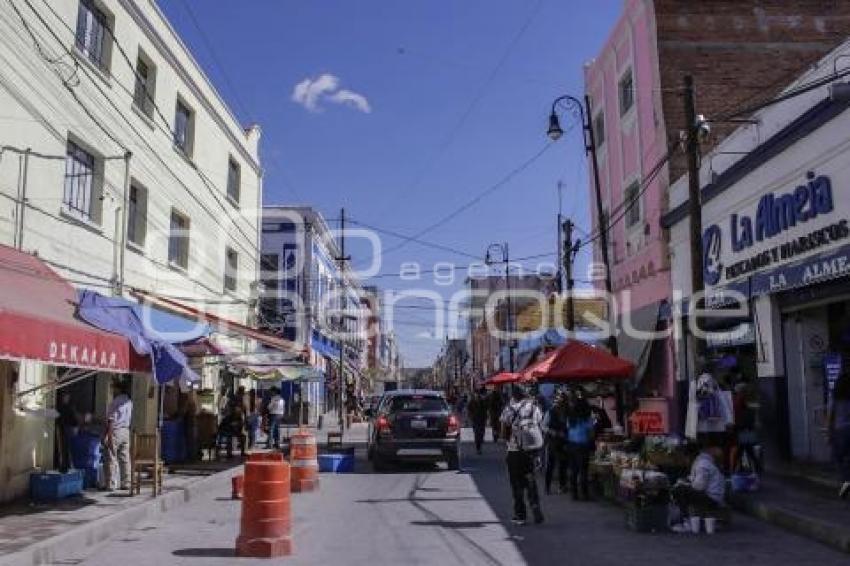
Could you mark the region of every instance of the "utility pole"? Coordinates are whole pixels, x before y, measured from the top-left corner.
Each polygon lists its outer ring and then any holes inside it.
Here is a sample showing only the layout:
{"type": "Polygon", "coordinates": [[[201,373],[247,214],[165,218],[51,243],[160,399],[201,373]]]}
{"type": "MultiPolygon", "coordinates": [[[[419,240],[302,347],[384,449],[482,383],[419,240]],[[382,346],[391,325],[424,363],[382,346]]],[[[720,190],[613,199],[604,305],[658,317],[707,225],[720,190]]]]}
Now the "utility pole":
{"type": "Polygon", "coordinates": [[[338,396],[339,408],[338,406],[339,423],[340,429],[343,430],[345,425],[344,412],[345,381],[344,366],[344,354],[345,346],[343,338],[344,330],[344,314],[342,307],[344,294],[345,272],[345,263],[348,258],[345,254],[345,209],[342,207],[340,219],[340,255],[337,259],[340,273],[339,297],[338,299],[340,307],[339,321],[338,325],[339,331],[339,367],[338,396]]]}
{"type": "Polygon", "coordinates": [[[573,224],[570,218],[562,224],[564,236],[563,253],[562,259],[565,273],[566,293],[567,328],[572,335],[575,329],[575,311],[573,295],[574,282],[573,277],[573,262],[574,254],[572,238],[573,224]]]}
{"type": "MultiPolygon", "coordinates": [[[[686,148],[688,175],[688,205],[690,228],[691,262],[691,279],[692,283],[691,304],[695,328],[700,328],[699,319],[695,314],[705,305],[703,300],[694,301],[695,297],[701,296],[704,290],[703,265],[704,257],[703,252],[700,184],[699,173],[699,135],[695,105],[693,76],[687,74],[684,78],[684,108],[686,123],[686,148]]],[[[695,359],[699,360],[705,353],[705,342],[700,335],[694,335],[694,342],[695,359]]]]}
{"type": "MultiPolygon", "coordinates": [[[[562,187],[563,183],[560,179],[557,184],[558,198],[558,210],[556,227],[557,233],[556,241],[557,245],[557,257],[561,258],[563,257],[562,240],[562,187]]],[[[557,290],[560,294],[564,289],[563,274],[561,269],[559,267],[557,275],[557,290]]]]}

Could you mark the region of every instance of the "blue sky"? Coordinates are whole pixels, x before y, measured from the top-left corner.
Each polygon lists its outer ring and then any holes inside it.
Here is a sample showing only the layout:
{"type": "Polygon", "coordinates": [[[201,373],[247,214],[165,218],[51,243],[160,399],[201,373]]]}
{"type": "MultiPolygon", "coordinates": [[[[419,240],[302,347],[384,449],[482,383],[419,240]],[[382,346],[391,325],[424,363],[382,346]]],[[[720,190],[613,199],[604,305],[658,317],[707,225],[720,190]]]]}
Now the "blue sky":
{"type": "MultiPolygon", "coordinates": [[[[544,149],[549,106],[556,95],[583,93],[582,66],[599,51],[620,12],[621,0],[479,0],[329,1],[259,0],[235,3],[229,0],[159,0],[161,7],[241,120],[262,125],[261,159],[265,171],[265,203],[313,204],[335,224],[342,206],[351,220],[402,234],[415,235],[483,194],[479,201],[420,239],[461,251],[468,256],[411,243],[383,257],[381,273],[397,273],[402,262],[418,262],[430,270],[437,261],[467,265],[492,242],[509,242],[512,258],[555,252],[558,180],[563,182],[563,210],[583,229],[590,229],[586,164],[577,128],[497,188],[492,187],[544,149]]],[[[421,301],[409,300],[409,308],[396,310],[396,329],[407,366],[429,365],[444,341],[429,328],[434,313],[421,301]]],[[[430,274],[412,282],[385,275],[367,282],[388,290],[426,288],[447,296],[462,287],[466,271],[458,270],[454,284],[438,286],[430,274]]],[[[369,249],[362,241],[349,243],[355,266],[367,262],[369,249]]],[[[586,272],[587,254],[581,254],[577,278],[586,272]]],[[[400,242],[383,234],[384,249],[400,242]]]]}

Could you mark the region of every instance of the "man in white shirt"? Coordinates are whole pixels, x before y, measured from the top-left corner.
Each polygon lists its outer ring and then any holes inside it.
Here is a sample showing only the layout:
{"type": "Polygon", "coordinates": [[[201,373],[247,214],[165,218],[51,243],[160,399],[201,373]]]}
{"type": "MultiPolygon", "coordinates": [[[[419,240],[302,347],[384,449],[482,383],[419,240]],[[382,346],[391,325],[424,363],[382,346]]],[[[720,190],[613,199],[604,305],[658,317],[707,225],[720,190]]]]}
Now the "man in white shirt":
{"type": "Polygon", "coordinates": [[[119,382],[113,385],[113,398],[107,410],[106,449],[107,447],[106,483],[107,489],[111,491],[119,487],[123,490],[130,490],[131,467],[130,460],[130,427],[132,416],[133,403],[129,396],[127,383],[119,382]],[[120,474],[120,487],[119,484],[119,472],[120,474]]]}
{"type": "Polygon", "coordinates": [[[535,474],[536,461],[543,443],[543,436],[541,428],[542,417],[541,412],[534,400],[526,392],[523,387],[514,385],[512,392],[511,401],[504,409],[500,418],[503,438],[507,438],[507,464],[514,505],[512,521],[516,524],[525,524],[527,516],[526,495],[536,524],[542,523],[544,519],[541,508],[535,474]]]}
{"type": "Polygon", "coordinates": [[[276,387],[271,387],[272,396],[268,405],[269,427],[268,448],[280,448],[280,425],[285,414],[285,402],[280,394],[280,390],[276,387]]]}

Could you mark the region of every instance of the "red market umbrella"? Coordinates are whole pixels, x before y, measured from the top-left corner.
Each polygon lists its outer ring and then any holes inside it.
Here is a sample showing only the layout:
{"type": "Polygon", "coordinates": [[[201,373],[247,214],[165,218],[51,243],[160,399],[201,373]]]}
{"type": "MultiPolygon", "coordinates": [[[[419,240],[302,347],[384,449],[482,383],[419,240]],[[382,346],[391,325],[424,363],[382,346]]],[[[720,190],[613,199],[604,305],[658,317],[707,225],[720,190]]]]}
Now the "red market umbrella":
{"type": "Polygon", "coordinates": [[[492,376],[482,383],[486,386],[497,386],[515,383],[519,380],[521,374],[509,372],[502,372],[492,376]]]}
{"type": "Polygon", "coordinates": [[[520,373],[520,379],[524,382],[536,381],[541,382],[560,383],[601,380],[624,380],[632,377],[635,369],[634,364],[627,360],[615,356],[602,349],[577,340],[570,340],[566,344],[551,352],[539,362],[520,373]]]}

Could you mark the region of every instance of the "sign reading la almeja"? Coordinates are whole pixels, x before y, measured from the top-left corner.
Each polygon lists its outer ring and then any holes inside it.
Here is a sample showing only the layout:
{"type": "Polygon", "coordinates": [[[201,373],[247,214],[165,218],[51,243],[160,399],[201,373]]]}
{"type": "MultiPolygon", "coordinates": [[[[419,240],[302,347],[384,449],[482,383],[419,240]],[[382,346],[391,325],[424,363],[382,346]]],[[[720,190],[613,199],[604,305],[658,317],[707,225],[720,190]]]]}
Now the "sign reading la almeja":
{"type": "MultiPolygon", "coordinates": [[[[760,242],[773,238],[796,226],[833,211],[834,207],[831,182],[829,177],[809,171],[806,175],[808,182],[798,186],[792,191],[782,194],[767,193],[761,197],[754,216],[731,214],[729,221],[731,248],[734,253],[742,252],[760,242]]],[[[714,285],[718,283],[722,274],[729,280],[768,267],[774,263],[788,259],[850,236],[848,221],[843,219],[726,266],[720,262],[722,247],[722,231],[718,224],[710,225],[703,234],[704,266],[704,276],[707,284],[714,285]]]]}

